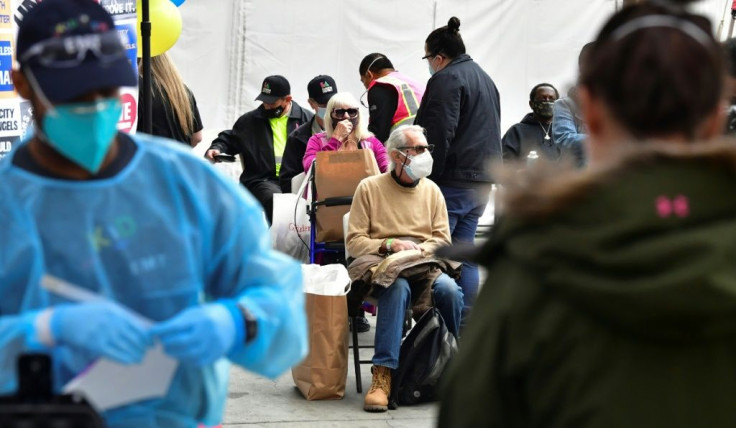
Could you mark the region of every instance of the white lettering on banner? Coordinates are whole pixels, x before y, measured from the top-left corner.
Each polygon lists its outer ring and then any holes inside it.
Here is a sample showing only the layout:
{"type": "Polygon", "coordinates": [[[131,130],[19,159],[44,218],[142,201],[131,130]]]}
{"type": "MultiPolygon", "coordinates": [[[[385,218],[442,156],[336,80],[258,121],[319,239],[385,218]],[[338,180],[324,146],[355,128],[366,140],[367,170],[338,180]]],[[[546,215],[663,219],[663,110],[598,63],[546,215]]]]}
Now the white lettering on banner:
{"type": "MultiPolygon", "coordinates": [[[[2,46],[4,47],[0,47],[0,55],[5,56],[12,55],[12,48],[9,46],[2,46]]],[[[2,16],[1,14],[0,17],[2,16]]]]}
{"type": "Polygon", "coordinates": [[[121,42],[127,50],[127,49],[131,49],[134,45],[130,43],[129,33],[129,29],[118,29],[118,33],[120,37],[121,42]]]}
{"type": "Polygon", "coordinates": [[[127,103],[123,103],[122,108],[123,106],[121,120],[124,122],[132,122],[133,118],[131,116],[131,111],[132,103],[126,102],[127,103]]]}
{"type": "Polygon", "coordinates": [[[0,73],[0,85],[8,85],[12,84],[12,80],[11,75],[9,70],[5,70],[0,73]]]}
{"type": "Polygon", "coordinates": [[[12,147],[12,143],[9,141],[0,141],[0,160],[4,157],[11,151],[12,147]]]}
{"type": "Polygon", "coordinates": [[[113,15],[126,14],[130,14],[135,12],[135,3],[131,1],[127,1],[119,2],[116,1],[111,3],[112,2],[103,3],[103,6],[109,14],[113,15]]]}

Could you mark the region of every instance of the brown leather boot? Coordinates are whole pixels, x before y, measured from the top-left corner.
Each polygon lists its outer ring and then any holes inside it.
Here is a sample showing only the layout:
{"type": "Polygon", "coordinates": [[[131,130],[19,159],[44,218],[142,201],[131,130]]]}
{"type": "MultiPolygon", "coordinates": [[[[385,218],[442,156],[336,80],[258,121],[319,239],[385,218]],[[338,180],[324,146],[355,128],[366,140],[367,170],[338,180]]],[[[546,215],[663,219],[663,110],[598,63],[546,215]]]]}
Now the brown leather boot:
{"type": "Polygon", "coordinates": [[[383,412],[387,411],[389,398],[391,390],[391,368],[380,366],[373,366],[371,370],[373,374],[373,377],[371,387],[365,397],[364,406],[364,410],[370,412],[383,412]]]}

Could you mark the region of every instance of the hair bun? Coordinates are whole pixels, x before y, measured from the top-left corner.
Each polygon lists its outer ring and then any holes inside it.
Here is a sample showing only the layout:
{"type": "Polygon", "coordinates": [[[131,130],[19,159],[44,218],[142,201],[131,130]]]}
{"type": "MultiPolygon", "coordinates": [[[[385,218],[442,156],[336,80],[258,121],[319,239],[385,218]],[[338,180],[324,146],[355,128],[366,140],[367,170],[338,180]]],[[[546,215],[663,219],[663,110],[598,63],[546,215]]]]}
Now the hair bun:
{"type": "Polygon", "coordinates": [[[460,22],[459,18],[455,17],[451,17],[448,22],[448,26],[447,24],[448,29],[452,32],[459,32],[460,22]]]}

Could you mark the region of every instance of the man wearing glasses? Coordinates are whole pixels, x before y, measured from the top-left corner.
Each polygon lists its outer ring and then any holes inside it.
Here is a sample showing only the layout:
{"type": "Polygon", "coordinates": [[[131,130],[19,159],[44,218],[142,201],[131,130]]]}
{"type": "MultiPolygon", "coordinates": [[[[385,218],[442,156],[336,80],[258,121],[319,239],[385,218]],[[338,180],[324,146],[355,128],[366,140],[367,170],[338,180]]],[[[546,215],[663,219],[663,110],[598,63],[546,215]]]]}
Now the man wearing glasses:
{"type": "Polygon", "coordinates": [[[21,68],[12,71],[16,91],[32,103],[36,133],[0,161],[0,311],[0,395],[13,394],[19,386],[14,367],[19,355],[30,352],[50,354],[54,365],[54,393],[100,358],[124,365],[139,365],[154,346],[161,346],[176,370],[167,391],[156,399],[132,402],[104,411],[103,416],[110,428],[194,427],[199,423],[215,425],[221,422],[226,392],[229,360],[264,376],[275,377],[306,355],[306,325],[300,265],[272,249],[258,201],[175,142],[146,135],[127,135],[116,130],[121,113],[120,86],[136,86],[136,78],[110,15],[93,0],[43,0],[26,15],[18,28],[17,57],[21,68]],[[73,292],[50,291],[39,284],[60,283],[62,279],[73,292]]]}
{"type": "MultiPolygon", "coordinates": [[[[391,133],[386,145],[391,164],[388,173],[364,179],[359,185],[355,193],[350,212],[348,233],[346,239],[348,250],[357,265],[370,256],[383,256],[416,249],[425,257],[432,256],[437,248],[451,244],[447,211],[443,195],[437,185],[425,177],[432,171],[432,145],[427,144],[423,128],[412,125],[399,127],[391,133]]],[[[365,397],[364,410],[372,412],[387,411],[391,386],[391,371],[398,368],[403,324],[406,310],[418,296],[417,281],[400,277],[387,288],[376,287],[372,292],[372,296],[378,299],[378,314],[375,336],[375,348],[372,386],[365,397]]],[[[448,330],[457,337],[463,305],[463,293],[455,281],[446,273],[434,271],[430,279],[435,303],[447,325],[448,330]]]]}

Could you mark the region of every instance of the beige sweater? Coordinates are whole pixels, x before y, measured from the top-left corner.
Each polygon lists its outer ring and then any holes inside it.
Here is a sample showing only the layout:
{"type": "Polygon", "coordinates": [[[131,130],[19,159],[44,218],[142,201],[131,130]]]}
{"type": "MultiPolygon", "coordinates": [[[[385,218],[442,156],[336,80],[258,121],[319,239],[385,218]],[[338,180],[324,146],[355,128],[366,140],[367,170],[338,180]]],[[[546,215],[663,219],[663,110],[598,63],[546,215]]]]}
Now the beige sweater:
{"type": "Polygon", "coordinates": [[[401,187],[388,173],[380,175],[367,178],[361,181],[354,195],[349,218],[349,227],[346,239],[349,253],[355,258],[368,254],[377,254],[383,240],[387,238],[412,238],[428,254],[432,254],[436,248],[447,245],[451,243],[447,210],[444,198],[438,186],[428,179],[421,179],[418,185],[412,188],[401,187]]]}

